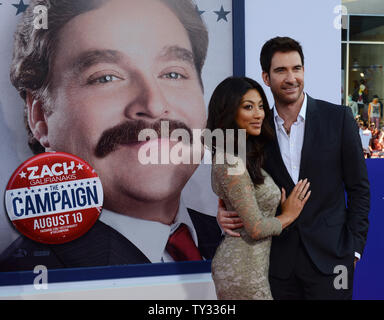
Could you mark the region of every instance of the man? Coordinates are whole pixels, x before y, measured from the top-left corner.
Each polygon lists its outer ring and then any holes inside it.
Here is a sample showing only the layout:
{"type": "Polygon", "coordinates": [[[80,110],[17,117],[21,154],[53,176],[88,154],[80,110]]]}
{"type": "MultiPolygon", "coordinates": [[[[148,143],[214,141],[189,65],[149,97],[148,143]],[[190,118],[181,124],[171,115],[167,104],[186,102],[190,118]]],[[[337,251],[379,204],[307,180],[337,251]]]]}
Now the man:
{"type": "MultiPolygon", "coordinates": [[[[369,183],[358,130],[351,112],[347,107],[334,105],[328,102],[314,99],[304,92],[304,56],[300,44],[291,38],[277,37],[266,42],[261,51],[262,76],[266,85],[270,87],[275,100],[273,125],[276,131],[276,139],[267,147],[265,167],[280,188],[284,187],[289,194],[298,180],[307,178],[311,184],[311,196],[298,219],[277,237],[273,237],[270,260],[270,284],[274,299],[352,299],[354,264],[362,255],[366,240],[368,228],[368,216],[370,200],[369,183]],[[340,273],[341,267],[344,271],[344,277],[349,276],[342,288],[334,284],[336,276],[340,273]],[[347,205],[345,201],[345,191],[347,195],[347,205]]],[[[224,211],[221,206],[218,217],[221,226],[232,235],[237,235],[232,229],[242,225],[238,218],[229,218],[236,213],[224,211]]]]}
{"type": "Polygon", "coordinates": [[[11,73],[12,82],[25,100],[31,148],[36,152],[55,150],[75,154],[90,163],[99,175],[104,189],[104,209],[98,222],[86,235],[72,242],[54,246],[44,246],[21,237],[3,254],[2,270],[30,269],[39,264],[54,268],[204,259],[212,257],[220,237],[220,230],[214,218],[186,208],[180,199],[182,189],[197,167],[193,164],[178,164],[143,165],[138,157],[138,151],[146,143],[138,141],[138,134],[145,128],[154,129],[159,135],[158,145],[161,152],[163,143],[176,144],[162,136],[160,123],[166,121],[171,129],[201,129],[205,127],[206,118],[201,75],[208,44],[207,30],[190,0],[58,0],[32,1],[16,33],[14,58],[11,73]],[[167,247],[168,237],[176,231],[182,230],[199,249],[194,248],[194,256],[175,256],[174,249],[167,247]],[[44,4],[48,9],[49,25],[47,30],[33,30],[33,7],[44,4]],[[34,251],[45,251],[44,257],[35,258],[34,251]],[[20,249],[27,253],[19,256],[20,249]]]}
{"type": "Polygon", "coordinates": [[[358,120],[359,134],[361,141],[362,146],[364,155],[364,158],[370,158],[371,153],[370,146],[371,141],[372,137],[372,133],[371,130],[369,130],[365,122],[361,120],[358,120]]]}

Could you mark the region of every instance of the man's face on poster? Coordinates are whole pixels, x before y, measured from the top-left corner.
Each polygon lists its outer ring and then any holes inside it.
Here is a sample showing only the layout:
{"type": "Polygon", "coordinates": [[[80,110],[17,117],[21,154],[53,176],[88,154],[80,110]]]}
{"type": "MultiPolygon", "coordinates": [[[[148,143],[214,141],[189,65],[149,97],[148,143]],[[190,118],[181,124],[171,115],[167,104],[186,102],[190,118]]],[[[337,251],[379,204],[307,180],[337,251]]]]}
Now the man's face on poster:
{"type": "Polygon", "coordinates": [[[65,25],[60,33],[52,70],[51,111],[44,116],[47,125],[46,144],[51,150],[68,152],[83,158],[93,166],[103,182],[105,197],[105,208],[115,209],[113,205],[117,198],[126,197],[143,201],[153,201],[175,197],[181,190],[196,168],[194,165],[142,165],[138,159],[138,151],[141,144],[136,141],[121,144],[112,151],[101,153],[97,151],[100,140],[106,133],[116,127],[129,123],[135,124],[138,120],[153,123],[162,119],[184,123],[189,128],[205,128],[206,116],[202,88],[194,65],[191,45],[186,31],[174,13],[161,2],[153,0],[112,0],[97,9],[78,16],[65,25]]]}

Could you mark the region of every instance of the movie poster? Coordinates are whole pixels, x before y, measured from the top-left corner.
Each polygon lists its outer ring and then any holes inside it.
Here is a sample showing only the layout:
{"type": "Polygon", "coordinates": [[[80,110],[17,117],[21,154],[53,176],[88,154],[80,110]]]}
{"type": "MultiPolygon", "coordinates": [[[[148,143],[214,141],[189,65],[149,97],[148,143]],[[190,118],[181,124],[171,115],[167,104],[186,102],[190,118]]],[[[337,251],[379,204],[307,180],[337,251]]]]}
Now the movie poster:
{"type": "Polygon", "coordinates": [[[210,260],[222,233],[216,224],[217,198],[210,186],[210,153],[205,150],[197,161],[174,163],[167,154],[159,154],[156,162],[144,163],[138,157],[138,151],[143,142],[136,139],[140,129],[150,128],[161,135],[157,140],[162,151],[165,143],[169,153],[177,142],[164,135],[164,131],[205,129],[206,109],[212,92],[219,82],[233,74],[232,51],[232,0],[153,0],[77,1],[16,1],[4,0],[0,5],[1,27],[0,97],[1,165],[0,178],[2,211],[0,215],[0,252],[12,252],[3,271],[32,270],[34,265],[41,264],[50,269],[157,263],[193,260],[210,260]],[[182,226],[186,228],[196,251],[195,256],[175,256],[167,248],[169,236],[182,226]],[[82,203],[99,211],[92,227],[81,231],[86,219],[77,212],[82,203]],[[25,161],[45,151],[63,152],[62,158],[53,159],[48,165],[42,157],[31,163],[25,161]],[[103,199],[101,204],[99,190],[80,187],[80,183],[91,182],[96,174],[102,185],[103,199]],[[79,228],[79,237],[69,242],[62,236],[79,228]],[[33,230],[25,240],[21,239],[20,225],[33,230]],[[50,212],[53,218],[28,221],[34,217],[43,217],[43,212],[50,212]],[[13,217],[6,216],[5,207],[12,211],[13,217]],[[68,153],[86,162],[68,158],[68,153]],[[37,241],[44,232],[44,244],[37,241]],[[79,176],[86,168],[90,174],[79,176]]]}

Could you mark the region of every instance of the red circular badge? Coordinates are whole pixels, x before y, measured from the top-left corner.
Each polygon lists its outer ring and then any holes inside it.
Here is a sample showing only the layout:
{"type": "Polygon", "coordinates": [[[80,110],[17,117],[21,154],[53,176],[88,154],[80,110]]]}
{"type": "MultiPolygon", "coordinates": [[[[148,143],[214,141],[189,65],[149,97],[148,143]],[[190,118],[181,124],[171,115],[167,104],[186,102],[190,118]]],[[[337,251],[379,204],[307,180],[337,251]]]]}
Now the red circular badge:
{"type": "Polygon", "coordinates": [[[96,222],[101,212],[103,201],[103,193],[101,181],[91,166],[83,160],[73,155],[60,152],[49,152],[32,157],[19,166],[12,176],[7,186],[5,196],[6,209],[10,219],[18,231],[35,241],[48,244],[58,244],[71,241],[85,234],[96,222]]]}

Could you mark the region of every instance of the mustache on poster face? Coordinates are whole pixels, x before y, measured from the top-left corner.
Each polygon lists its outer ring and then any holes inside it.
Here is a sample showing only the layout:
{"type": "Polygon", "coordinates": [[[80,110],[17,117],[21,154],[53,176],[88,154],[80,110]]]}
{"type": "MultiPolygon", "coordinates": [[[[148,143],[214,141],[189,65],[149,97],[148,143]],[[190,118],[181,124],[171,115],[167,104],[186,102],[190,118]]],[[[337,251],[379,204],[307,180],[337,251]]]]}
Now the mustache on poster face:
{"type": "Polygon", "coordinates": [[[129,120],[121,124],[104,131],[99,140],[95,149],[95,155],[99,158],[103,158],[117,150],[119,146],[126,145],[139,142],[138,139],[139,134],[142,130],[151,129],[155,131],[158,138],[162,138],[161,127],[161,122],[168,122],[169,126],[169,135],[176,129],[182,129],[186,130],[191,138],[191,144],[193,136],[192,131],[184,122],[180,121],[165,119],[161,119],[155,122],[150,122],[143,120],[129,120]]]}

